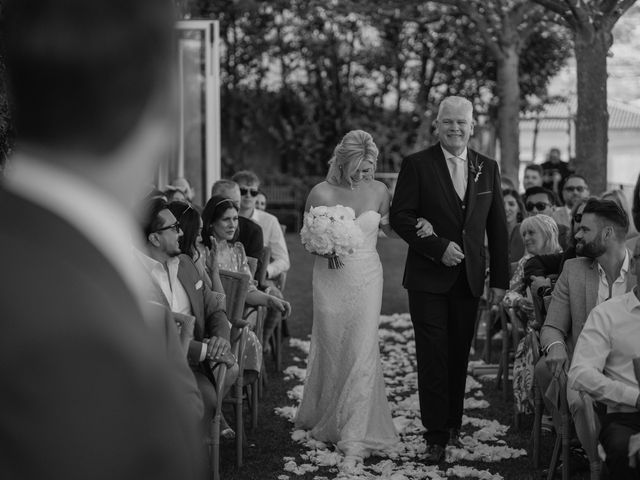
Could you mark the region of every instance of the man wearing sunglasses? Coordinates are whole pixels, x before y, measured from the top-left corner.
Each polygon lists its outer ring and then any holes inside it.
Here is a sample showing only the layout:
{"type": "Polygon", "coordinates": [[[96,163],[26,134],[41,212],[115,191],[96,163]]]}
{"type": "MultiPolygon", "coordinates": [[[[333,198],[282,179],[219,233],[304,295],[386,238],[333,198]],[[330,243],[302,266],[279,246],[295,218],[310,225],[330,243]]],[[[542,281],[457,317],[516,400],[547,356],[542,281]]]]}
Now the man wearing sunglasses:
{"type": "MultiPolygon", "coordinates": [[[[278,286],[282,284],[278,280],[280,276],[286,274],[290,267],[289,255],[283,232],[277,217],[267,212],[255,208],[256,199],[259,192],[260,180],[254,172],[246,170],[238,172],[232,176],[232,180],[238,184],[241,196],[239,215],[252,220],[262,228],[264,246],[270,247],[271,259],[266,269],[267,273],[268,293],[282,299],[284,297],[278,286]]],[[[285,319],[280,320],[281,315],[279,311],[270,309],[265,320],[263,344],[267,346],[270,337],[278,323],[282,321],[284,336],[288,335],[288,328],[285,319]]]]}
{"type": "MultiPolygon", "coordinates": [[[[224,295],[213,292],[203,281],[195,265],[189,256],[181,253],[179,239],[183,234],[178,221],[168,207],[164,199],[154,198],[149,201],[146,217],[143,221],[143,230],[146,241],[145,252],[135,251],[136,257],[149,277],[150,288],[147,299],[165,307],[170,311],[180,315],[194,318],[193,336],[188,345],[187,358],[202,394],[205,408],[203,422],[210,422],[215,404],[212,392],[208,361],[221,361],[226,358],[230,350],[229,336],[231,332],[225,310],[224,295]]],[[[234,370],[229,370],[225,383],[228,387],[235,380],[234,370]]]]}
{"type": "Polygon", "coordinates": [[[590,191],[587,183],[584,177],[578,174],[572,173],[566,177],[560,185],[560,192],[565,207],[561,207],[558,209],[570,213],[571,211],[578,202],[589,197],[590,195],[590,191]]]}
{"type": "Polygon", "coordinates": [[[240,209],[239,214],[244,217],[249,218],[261,226],[263,234],[264,246],[269,246],[271,250],[271,261],[267,268],[267,277],[270,279],[275,279],[282,273],[286,273],[290,267],[290,263],[288,251],[280,223],[276,217],[270,213],[259,210],[255,208],[256,198],[259,192],[260,182],[259,178],[252,171],[240,171],[232,176],[232,180],[238,184],[241,196],[240,209]]]}
{"type": "Polygon", "coordinates": [[[525,191],[524,199],[525,209],[528,216],[540,214],[548,215],[555,220],[558,226],[559,236],[559,242],[563,250],[566,250],[569,244],[570,236],[570,230],[568,226],[560,222],[556,218],[555,196],[553,192],[543,187],[531,187],[525,191]]]}

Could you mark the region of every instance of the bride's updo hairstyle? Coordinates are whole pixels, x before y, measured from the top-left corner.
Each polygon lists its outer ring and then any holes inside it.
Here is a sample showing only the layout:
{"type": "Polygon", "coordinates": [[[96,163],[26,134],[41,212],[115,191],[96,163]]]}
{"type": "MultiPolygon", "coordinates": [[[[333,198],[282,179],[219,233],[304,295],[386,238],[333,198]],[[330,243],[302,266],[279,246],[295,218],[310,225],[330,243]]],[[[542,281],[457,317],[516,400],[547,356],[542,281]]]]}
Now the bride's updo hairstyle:
{"type": "Polygon", "coordinates": [[[371,162],[375,171],[378,154],[378,149],[373,140],[372,136],[368,133],[362,130],[352,130],[345,135],[339,144],[335,147],[333,156],[329,163],[329,170],[326,178],[327,182],[336,185],[340,185],[345,179],[350,186],[351,184],[351,174],[357,170],[363,161],[371,162]]]}

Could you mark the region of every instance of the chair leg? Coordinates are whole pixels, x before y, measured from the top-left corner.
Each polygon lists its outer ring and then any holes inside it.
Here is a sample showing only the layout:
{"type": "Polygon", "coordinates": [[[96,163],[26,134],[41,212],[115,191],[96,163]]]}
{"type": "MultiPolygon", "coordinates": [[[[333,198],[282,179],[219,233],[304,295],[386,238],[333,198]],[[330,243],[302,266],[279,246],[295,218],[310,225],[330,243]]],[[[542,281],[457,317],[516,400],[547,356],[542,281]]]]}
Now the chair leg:
{"type": "Polygon", "coordinates": [[[561,435],[557,435],[556,438],[549,468],[547,478],[547,480],[552,480],[554,479],[559,457],[561,446],[561,435]]]}
{"type": "Polygon", "coordinates": [[[218,400],[215,408],[214,415],[211,425],[211,442],[210,465],[211,474],[213,480],[220,480],[219,466],[220,462],[220,436],[222,409],[222,387],[225,382],[227,369],[226,365],[220,365],[218,373],[216,376],[216,383],[219,387],[217,388],[218,400]]]}
{"type": "Polygon", "coordinates": [[[275,346],[274,351],[275,357],[276,371],[281,373],[282,369],[282,320],[281,318],[274,332],[275,346]]]}
{"type": "Polygon", "coordinates": [[[561,438],[562,442],[562,480],[569,480],[569,467],[570,441],[571,419],[569,413],[563,413],[562,416],[561,438]]]}
{"type": "Polygon", "coordinates": [[[532,434],[533,436],[533,450],[532,454],[533,458],[533,468],[539,468],[540,454],[540,442],[542,423],[542,412],[543,402],[541,392],[534,378],[534,387],[533,385],[534,393],[534,418],[532,434]]]}
{"type": "Polygon", "coordinates": [[[243,384],[242,377],[239,376],[235,386],[236,404],[235,402],[236,425],[236,465],[239,469],[243,464],[243,437],[244,433],[243,416],[243,384]]]}
{"type": "Polygon", "coordinates": [[[251,390],[251,396],[252,418],[252,429],[255,430],[258,425],[258,406],[259,398],[258,391],[261,379],[259,378],[250,386],[251,390]]]}

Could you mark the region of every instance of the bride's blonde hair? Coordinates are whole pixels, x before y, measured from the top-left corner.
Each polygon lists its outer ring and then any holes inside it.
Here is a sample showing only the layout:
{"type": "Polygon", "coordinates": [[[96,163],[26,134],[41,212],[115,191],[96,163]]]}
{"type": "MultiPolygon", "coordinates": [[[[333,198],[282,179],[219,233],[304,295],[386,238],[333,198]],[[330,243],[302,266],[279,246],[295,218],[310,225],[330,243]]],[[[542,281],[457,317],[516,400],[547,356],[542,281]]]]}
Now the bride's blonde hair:
{"type": "Polygon", "coordinates": [[[333,156],[329,162],[329,168],[326,179],[329,183],[336,184],[340,184],[346,178],[350,184],[350,177],[351,173],[358,169],[363,161],[368,161],[372,163],[375,171],[379,151],[370,134],[362,130],[352,130],[345,135],[339,144],[335,147],[333,156]]]}

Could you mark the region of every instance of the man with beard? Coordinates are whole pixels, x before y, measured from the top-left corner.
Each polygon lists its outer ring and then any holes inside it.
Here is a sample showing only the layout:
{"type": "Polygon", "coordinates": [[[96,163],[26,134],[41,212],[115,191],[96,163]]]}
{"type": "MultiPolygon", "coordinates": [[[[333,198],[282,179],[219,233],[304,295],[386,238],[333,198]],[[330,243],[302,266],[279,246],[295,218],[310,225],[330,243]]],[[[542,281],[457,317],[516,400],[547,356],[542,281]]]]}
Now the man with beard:
{"type": "MultiPolygon", "coordinates": [[[[557,377],[567,373],[575,344],[589,314],[595,306],[609,299],[630,292],[636,284],[636,278],[630,266],[631,255],[624,245],[629,226],[628,217],[614,201],[592,199],[587,202],[583,211],[580,227],[576,233],[576,253],[581,257],[566,261],[554,289],[546,320],[541,330],[541,344],[546,355],[537,365],[535,374],[542,392],[546,391],[552,376],[557,377]]],[[[590,397],[580,395],[575,390],[567,389],[567,400],[575,425],[577,435],[585,450],[593,468],[599,468],[599,459],[596,448],[597,427],[589,423],[587,413],[593,406],[590,397]]],[[[555,407],[547,405],[553,411],[555,407]]]]}

